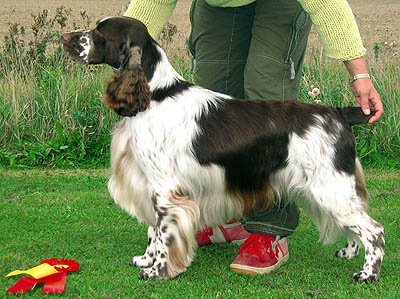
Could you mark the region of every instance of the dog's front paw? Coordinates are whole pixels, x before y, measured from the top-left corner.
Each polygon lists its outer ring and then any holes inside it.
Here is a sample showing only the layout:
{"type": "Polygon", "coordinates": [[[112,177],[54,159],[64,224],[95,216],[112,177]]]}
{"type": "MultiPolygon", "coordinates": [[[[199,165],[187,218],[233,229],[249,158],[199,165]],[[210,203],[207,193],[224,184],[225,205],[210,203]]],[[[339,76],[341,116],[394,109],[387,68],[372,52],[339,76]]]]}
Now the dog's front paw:
{"type": "Polygon", "coordinates": [[[355,273],[353,276],[353,279],[354,281],[362,283],[363,282],[367,283],[371,283],[378,280],[378,276],[375,274],[369,274],[364,271],[360,271],[362,272],[355,273]]]}
{"type": "Polygon", "coordinates": [[[140,256],[134,256],[130,262],[131,266],[135,267],[146,268],[152,266],[154,262],[154,257],[144,254],[146,255],[140,256]]]}
{"type": "Polygon", "coordinates": [[[166,263],[163,267],[160,263],[150,268],[142,269],[141,269],[139,273],[139,279],[148,279],[152,278],[156,279],[160,279],[164,280],[169,278],[167,274],[167,268],[166,263]]]}

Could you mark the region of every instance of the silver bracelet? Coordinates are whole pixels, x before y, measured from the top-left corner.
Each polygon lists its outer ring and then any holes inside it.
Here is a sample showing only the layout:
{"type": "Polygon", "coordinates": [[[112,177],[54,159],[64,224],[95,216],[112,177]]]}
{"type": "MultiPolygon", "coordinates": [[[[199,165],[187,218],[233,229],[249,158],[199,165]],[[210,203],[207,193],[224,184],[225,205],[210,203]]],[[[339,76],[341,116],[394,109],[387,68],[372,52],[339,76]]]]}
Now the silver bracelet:
{"type": "Polygon", "coordinates": [[[358,79],[363,78],[369,78],[369,79],[371,78],[370,74],[366,73],[362,74],[358,74],[353,77],[349,78],[349,83],[352,83],[358,79]]]}

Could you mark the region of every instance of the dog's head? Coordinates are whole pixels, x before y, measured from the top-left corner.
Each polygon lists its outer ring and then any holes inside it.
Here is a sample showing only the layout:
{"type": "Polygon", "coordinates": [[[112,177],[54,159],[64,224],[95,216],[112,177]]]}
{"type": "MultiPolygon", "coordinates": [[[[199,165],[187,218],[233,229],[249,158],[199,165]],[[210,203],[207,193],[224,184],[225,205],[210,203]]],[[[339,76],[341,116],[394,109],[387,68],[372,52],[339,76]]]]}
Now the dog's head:
{"type": "MultiPolygon", "coordinates": [[[[147,43],[152,41],[145,25],[138,20],[126,17],[108,17],[98,21],[95,29],[69,32],[62,33],[62,42],[64,51],[72,58],[80,63],[89,64],[108,64],[114,68],[118,68],[131,56],[130,49],[136,46],[143,50],[147,43]]],[[[134,58],[137,62],[141,62],[139,57],[134,58]]]]}
{"type": "Polygon", "coordinates": [[[145,56],[143,53],[154,41],[148,33],[147,29],[144,24],[137,20],[125,17],[109,17],[99,21],[94,29],[90,30],[67,32],[62,34],[62,42],[64,51],[73,59],[84,64],[107,64],[119,70],[109,79],[104,100],[107,106],[123,116],[134,116],[139,112],[144,111],[149,105],[151,97],[150,89],[148,83],[151,78],[151,66],[149,62],[151,54],[145,56]]]}

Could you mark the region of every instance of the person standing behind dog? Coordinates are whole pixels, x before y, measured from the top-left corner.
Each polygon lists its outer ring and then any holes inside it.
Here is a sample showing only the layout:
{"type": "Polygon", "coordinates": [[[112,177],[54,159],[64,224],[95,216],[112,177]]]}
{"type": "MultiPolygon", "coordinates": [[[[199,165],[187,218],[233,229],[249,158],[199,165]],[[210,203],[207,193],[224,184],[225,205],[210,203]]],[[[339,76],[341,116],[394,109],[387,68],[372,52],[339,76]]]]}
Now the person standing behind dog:
{"type": "MultiPolygon", "coordinates": [[[[370,123],[377,121],[383,113],[383,106],[379,95],[375,89],[369,76],[364,58],[365,52],[353,14],[346,0],[194,0],[190,11],[191,31],[189,39],[189,48],[195,60],[195,71],[198,84],[209,89],[230,95],[235,98],[249,98],[271,100],[289,100],[298,99],[302,66],[311,24],[315,25],[328,57],[343,61],[350,75],[351,89],[355,97],[357,106],[361,106],[365,114],[370,114],[371,109],[376,110],[376,114],[371,118],[370,123]]],[[[232,271],[247,274],[264,274],[276,269],[288,259],[288,247],[286,239],[298,225],[299,211],[296,204],[285,206],[275,206],[267,210],[256,212],[244,221],[231,223],[215,228],[209,228],[197,234],[197,239],[200,246],[212,243],[241,240],[246,238],[236,258],[230,266],[232,271]]],[[[124,16],[136,18],[145,24],[153,38],[157,39],[175,8],[177,0],[132,0],[124,16]]]]}

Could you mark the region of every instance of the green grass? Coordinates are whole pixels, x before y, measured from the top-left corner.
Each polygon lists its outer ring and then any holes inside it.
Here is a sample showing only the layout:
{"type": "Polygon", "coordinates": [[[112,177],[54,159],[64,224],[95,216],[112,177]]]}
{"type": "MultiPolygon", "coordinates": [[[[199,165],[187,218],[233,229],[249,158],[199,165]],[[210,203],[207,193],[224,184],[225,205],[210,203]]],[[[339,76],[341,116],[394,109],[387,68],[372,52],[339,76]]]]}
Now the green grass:
{"type": "MultiPolygon", "coordinates": [[[[115,298],[151,297],[160,298],[196,297],[273,298],[303,297],[394,298],[399,297],[400,229],[399,221],[400,189],[400,173],[367,168],[367,182],[370,193],[370,214],[386,227],[386,253],[379,282],[370,285],[358,284],[351,281],[352,274],[361,269],[364,254],[350,261],[333,258],[334,253],[345,241],[326,247],[316,242],[319,235],[314,225],[302,213],[300,226],[289,239],[291,256],[289,262],[273,273],[257,277],[243,276],[229,271],[229,264],[235,257],[238,247],[230,244],[215,245],[199,249],[191,267],[184,273],[169,281],[141,281],[137,279],[139,269],[130,267],[128,263],[132,256],[142,254],[146,245],[146,227],[139,224],[114,204],[108,194],[106,184],[109,170],[0,170],[0,209],[1,213],[0,228],[0,297],[6,296],[5,291],[17,281],[16,277],[4,278],[6,274],[15,269],[27,269],[37,265],[44,259],[54,257],[73,258],[80,263],[82,269],[68,275],[65,296],[69,298],[115,298]]],[[[42,285],[38,286],[23,297],[42,297],[42,285]]]]}

